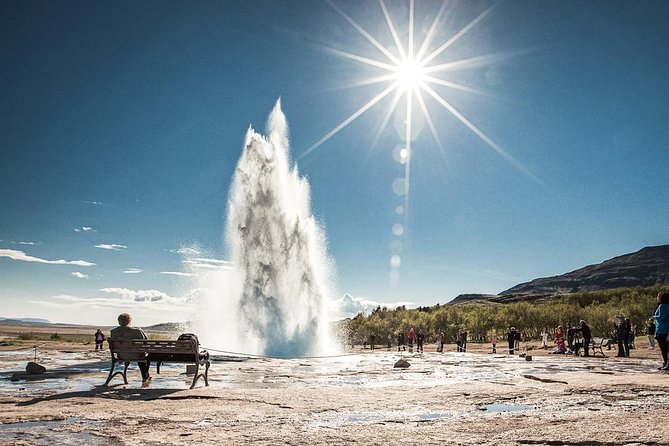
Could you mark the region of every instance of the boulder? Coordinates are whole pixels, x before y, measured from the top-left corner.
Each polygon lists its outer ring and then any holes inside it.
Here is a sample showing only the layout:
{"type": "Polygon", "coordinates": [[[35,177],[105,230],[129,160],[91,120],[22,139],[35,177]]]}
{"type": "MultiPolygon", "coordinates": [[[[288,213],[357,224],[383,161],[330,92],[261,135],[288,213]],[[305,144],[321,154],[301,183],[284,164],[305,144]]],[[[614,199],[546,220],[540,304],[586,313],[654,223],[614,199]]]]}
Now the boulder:
{"type": "Polygon", "coordinates": [[[46,368],[43,366],[34,362],[29,362],[26,367],[26,372],[29,374],[43,374],[46,372],[46,368]]]}
{"type": "Polygon", "coordinates": [[[407,361],[403,359],[399,359],[394,365],[394,368],[408,368],[410,367],[410,363],[407,361]]]}

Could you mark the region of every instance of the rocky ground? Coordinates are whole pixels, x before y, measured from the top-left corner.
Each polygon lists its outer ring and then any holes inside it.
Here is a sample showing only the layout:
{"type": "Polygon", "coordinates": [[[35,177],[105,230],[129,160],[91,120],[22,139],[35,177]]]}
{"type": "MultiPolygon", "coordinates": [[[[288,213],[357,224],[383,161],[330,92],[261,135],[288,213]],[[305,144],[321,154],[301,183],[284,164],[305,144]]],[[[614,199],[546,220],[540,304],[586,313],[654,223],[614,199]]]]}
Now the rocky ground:
{"type": "Polygon", "coordinates": [[[325,445],[351,444],[466,445],[669,445],[669,373],[656,371],[660,354],[641,345],[629,358],[617,358],[607,351],[607,357],[585,358],[549,354],[544,350],[528,350],[531,360],[522,357],[487,353],[488,346],[474,345],[468,353],[456,353],[452,347],[445,353],[412,354],[358,349],[333,358],[284,360],[219,357],[212,363],[208,388],[201,383],[191,391],[184,364],[164,365],[148,387],[142,388],[136,367],[129,373],[130,383],[126,385],[117,377],[110,387],[102,387],[109,369],[108,352],[90,352],[90,346],[65,349],[61,343],[34,348],[10,349],[0,352],[0,445],[188,445],[192,444],[325,445]],[[36,380],[21,376],[17,382],[9,378],[33,359],[47,367],[47,373],[36,380]],[[392,366],[401,356],[412,365],[407,369],[397,369],[392,366]]]}

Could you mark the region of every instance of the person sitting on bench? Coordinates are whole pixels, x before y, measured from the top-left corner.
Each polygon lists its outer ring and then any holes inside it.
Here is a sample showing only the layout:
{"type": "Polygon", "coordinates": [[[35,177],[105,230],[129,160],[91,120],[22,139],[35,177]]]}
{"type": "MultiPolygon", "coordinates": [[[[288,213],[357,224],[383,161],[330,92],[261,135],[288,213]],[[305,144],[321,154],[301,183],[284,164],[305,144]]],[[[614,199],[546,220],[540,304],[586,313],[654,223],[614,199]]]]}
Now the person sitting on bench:
{"type": "MultiPolygon", "coordinates": [[[[112,340],[133,339],[148,339],[142,329],[129,326],[133,318],[127,313],[123,313],[118,316],[119,326],[111,330],[110,337],[112,340]]],[[[136,356],[138,357],[125,357],[121,359],[130,360],[138,360],[138,365],[141,372],[143,385],[147,385],[151,381],[151,377],[149,373],[149,368],[150,362],[142,356],[142,357],[136,356]]]]}

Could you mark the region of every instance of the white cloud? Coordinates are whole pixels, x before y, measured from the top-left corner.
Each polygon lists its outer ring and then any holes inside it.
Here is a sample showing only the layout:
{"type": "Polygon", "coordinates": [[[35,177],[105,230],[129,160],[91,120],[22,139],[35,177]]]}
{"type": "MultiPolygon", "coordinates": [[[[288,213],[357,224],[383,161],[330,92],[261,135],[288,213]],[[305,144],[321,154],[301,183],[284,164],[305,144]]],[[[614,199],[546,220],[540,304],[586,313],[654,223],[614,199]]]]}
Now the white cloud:
{"type": "Polygon", "coordinates": [[[132,268],[127,268],[127,269],[123,271],[123,273],[128,274],[138,274],[142,272],[143,271],[142,269],[132,268]]]}
{"type": "Polygon", "coordinates": [[[31,262],[47,264],[67,265],[86,266],[93,266],[97,264],[90,262],[82,260],[69,261],[67,260],[47,260],[27,255],[27,254],[21,251],[6,249],[0,249],[0,257],[7,257],[14,260],[19,261],[31,262]]]}
{"type": "Polygon", "coordinates": [[[356,298],[346,293],[341,299],[335,301],[335,305],[338,306],[340,317],[344,318],[353,317],[359,313],[368,313],[380,306],[389,308],[390,310],[400,306],[405,306],[408,308],[416,307],[416,304],[411,302],[405,302],[385,303],[365,298],[356,298]]]}
{"type": "Polygon", "coordinates": [[[82,273],[77,271],[78,272],[72,272],[71,275],[76,278],[81,279],[87,279],[90,277],[87,275],[82,273]]]}
{"type": "Polygon", "coordinates": [[[236,267],[234,263],[230,261],[216,259],[196,258],[185,260],[181,262],[193,268],[221,269],[235,269],[236,267]]]}
{"type": "Polygon", "coordinates": [[[118,244],[99,244],[94,246],[95,247],[100,249],[111,250],[119,251],[120,250],[127,249],[127,246],[118,244]]]}
{"type": "Polygon", "coordinates": [[[169,275],[171,275],[187,277],[193,277],[198,275],[191,273],[179,272],[167,271],[163,271],[158,274],[169,275]]]}
{"type": "Polygon", "coordinates": [[[107,293],[116,294],[125,300],[131,300],[137,302],[153,302],[165,300],[175,300],[165,293],[157,290],[132,290],[124,288],[104,288],[99,290],[107,293]]]}
{"type": "Polygon", "coordinates": [[[82,226],[84,227],[74,229],[75,232],[96,232],[96,230],[91,227],[86,226],[82,226]]]}
{"type": "Polygon", "coordinates": [[[28,242],[23,241],[19,242],[19,244],[24,245],[36,245],[36,243],[34,242],[28,242]]]}
{"type": "Polygon", "coordinates": [[[103,204],[102,202],[92,201],[84,201],[85,204],[89,204],[98,206],[102,206],[103,204]]]}

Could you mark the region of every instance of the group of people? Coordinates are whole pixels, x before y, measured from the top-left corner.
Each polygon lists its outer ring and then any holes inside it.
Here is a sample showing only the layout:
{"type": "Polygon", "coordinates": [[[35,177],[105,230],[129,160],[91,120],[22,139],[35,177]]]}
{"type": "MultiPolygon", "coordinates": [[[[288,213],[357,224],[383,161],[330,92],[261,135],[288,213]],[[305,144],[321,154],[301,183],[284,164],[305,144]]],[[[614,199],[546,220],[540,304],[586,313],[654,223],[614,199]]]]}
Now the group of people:
{"type": "MultiPolygon", "coordinates": [[[[592,333],[590,327],[584,320],[580,320],[579,326],[574,326],[570,323],[567,323],[565,330],[561,324],[554,330],[554,341],[557,349],[552,353],[561,354],[577,354],[582,347],[584,356],[589,356],[590,346],[592,339],[592,333]],[[577,342],[578,332],[581,334],[582,342],[577,342]]],[[[547,334],[542,338],[543,345],[546,346],[547,334]]]]}
{"type": "MultiPolygon", "coordinates": [[[[414,342],[416,345],[416,352],[423,353],[424,349],[424,345],[426,336],[422,329],[421,329],[416,333],[413,327],[407,332],[406,336],[401,330],[397,336],[397,341],[398,351],[406,351],[408,343],[409,352],[413,353],[414,342]]],[[[388,336],[388,349],[392,348],[391,347],[391,335],[388,336]]]]}

